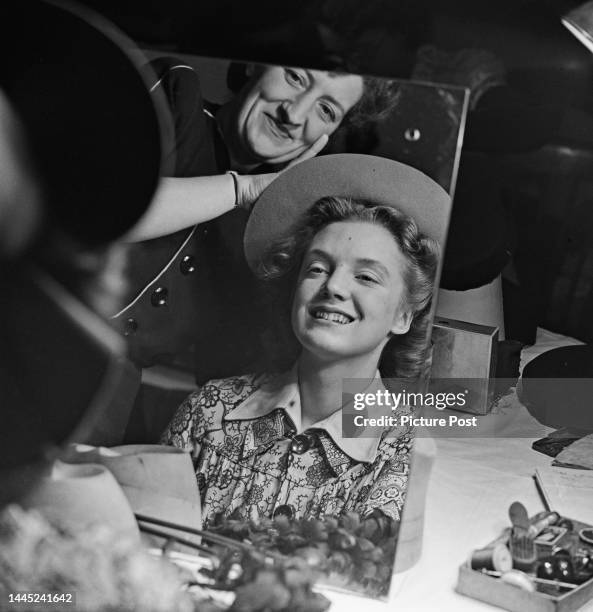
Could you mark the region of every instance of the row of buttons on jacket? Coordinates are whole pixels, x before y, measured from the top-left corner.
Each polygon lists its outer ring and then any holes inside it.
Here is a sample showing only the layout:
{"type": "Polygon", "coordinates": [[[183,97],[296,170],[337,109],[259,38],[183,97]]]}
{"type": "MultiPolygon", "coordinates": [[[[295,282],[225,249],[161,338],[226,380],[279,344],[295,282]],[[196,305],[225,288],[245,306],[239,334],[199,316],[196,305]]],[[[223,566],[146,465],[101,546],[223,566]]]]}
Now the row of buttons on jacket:
{"type": "MultiPolygon", "coordinates": [[[[163,286],[157,286],[152,292],[150,296],[150,302],[152,306],[157,308],[164,307],[168,305],[169,292],[167,288],[163,286]]],[[[196,270],[195,256],[191,255],[184,255],[179,264],[180,273],[186,276],[193,274],[196,270]]],[[[138,329],[138,322],[135,318],[131,317],[125,321],[124,328],[124,335],[129,336],[135,334],[138,329]]]]}

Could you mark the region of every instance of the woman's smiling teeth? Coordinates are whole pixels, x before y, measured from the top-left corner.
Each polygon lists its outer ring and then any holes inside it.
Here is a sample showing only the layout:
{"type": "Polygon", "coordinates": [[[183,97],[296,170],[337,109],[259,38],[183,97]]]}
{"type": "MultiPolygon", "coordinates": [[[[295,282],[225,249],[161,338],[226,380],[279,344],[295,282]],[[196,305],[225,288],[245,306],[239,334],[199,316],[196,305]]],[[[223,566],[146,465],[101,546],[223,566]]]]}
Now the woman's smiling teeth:
{"type": "Polygon", "coordinates": [[[327,320],[334,323],[342,324],[346,324],[351,323],[354,319],[347,315],[341,313],[317,309],[312,312],[314,318],[319,319],[327,320]]]}

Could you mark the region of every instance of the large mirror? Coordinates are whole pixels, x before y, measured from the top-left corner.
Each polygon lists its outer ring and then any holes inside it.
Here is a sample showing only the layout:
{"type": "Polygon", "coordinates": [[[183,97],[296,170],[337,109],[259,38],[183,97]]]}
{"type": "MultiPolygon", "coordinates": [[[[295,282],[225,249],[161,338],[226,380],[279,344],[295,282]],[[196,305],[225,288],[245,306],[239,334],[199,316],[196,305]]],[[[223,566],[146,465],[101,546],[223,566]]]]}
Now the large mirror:
{"type": "MultiPolygon", "coordinates": [[[[310,328],[304,322],[300,328],[297,300],[303,286],[351,264],[340,246],[347,239],[349,256],[372,261],[369,270],[357,272],[353,295],[319,298],[326,289],[318,289],[315,317],[329,327],[365,320],[364,300],[377,298],[373,285],[389,288],[391,239],[351,212],[346,215],[343,201],[325,203],[326,227],[303,246],[298,273],[288,267],[280,281],[284,293],[278,298],[267,261],[264,275],[254,258],[250,240],[255,236],[270,248],[303,230],[291,208],[315,204],[321,195],[363,202],[387,203],[404,198],[406,219],[414,219],[412,233],[426,234],[444,246],[467,103],[465,89],[419,82],[399,81],[295,67],[252,64],[143,50],[150,62],[153,95],[165,97],[169,112],[163,119],[168,145],[165,152],[164,189],[176,189],[186,208],[199,208],[200,199],[213,209],[178,222],[167,211],[162,230],[141,222],[129,252],[127,303],[112,319],[127,340],[132,360],[143,372],[143,385],[133,416],[149,426],[130,441],[160,441],[192,450],[202,501],[204,527],[225,536],[237,534],[276,553],[294,556],[324,568],[324,584],[383,599],[388,595],[406,495],[410,491],[420,515],[427,474],[409,469],[415,452],[417,466],[426,461],[426,449],[415,449],[413,430],[405,427],[384,436],[380,430],[371,441],[341,430],[340,412],[305,415],[303,389],[316,378],[306,369],[310,328]],[[230,195],[230,203],[208,202],[208,187],[230,195]],[[320,235],[322,257],[303,264],[320,235]],[[331,233],[342,224],[351,234],[331,233]],[[434,228],[426,217],[440,220],[434,228]]],[[[424,263],[415,260],[416,272],[430,278],[431,290],[424,297],[423,325],[415,329],[415,364],[410,370],[397,369],[397,356],[381,360],[382,376],[425,377],[429,368],[428,340],[441,257],[426,247],[424,263]]],[[[365,333],[364,325],[346,341],[349,351],[365,333]]],[[[411,324],[407,318],[394,333],[406,336],[411,324]]],[[[401,569],[418,551],[406,550],[401,569]]],[[[362,371],[349,369],[343,376],[362,377],[362,371]]],[[[421,546],[417,533],[411,547],[421,546]]],[[[289,258],[280,248],[274,255],[289,258]]]]}

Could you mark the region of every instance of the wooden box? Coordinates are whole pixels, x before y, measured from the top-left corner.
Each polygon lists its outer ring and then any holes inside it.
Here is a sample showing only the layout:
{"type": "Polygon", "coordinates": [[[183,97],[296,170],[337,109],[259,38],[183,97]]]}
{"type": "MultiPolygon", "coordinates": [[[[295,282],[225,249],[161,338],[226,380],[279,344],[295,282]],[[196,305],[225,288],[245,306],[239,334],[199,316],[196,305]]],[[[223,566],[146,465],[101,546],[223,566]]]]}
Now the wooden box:
{"type": "MultiPolygon", "coordinates": [[[[502,608],[514,612],[574,612],[593,598],[593,578],[569,591],[557,596],[549,595],[538,591],[528,592],[478,570],[473,570],[468,562],[460,567],[456,592],[502,608]]],[[[589,527],[589,525],[576,521],[572,521],[576,530],[589,527]]]]}

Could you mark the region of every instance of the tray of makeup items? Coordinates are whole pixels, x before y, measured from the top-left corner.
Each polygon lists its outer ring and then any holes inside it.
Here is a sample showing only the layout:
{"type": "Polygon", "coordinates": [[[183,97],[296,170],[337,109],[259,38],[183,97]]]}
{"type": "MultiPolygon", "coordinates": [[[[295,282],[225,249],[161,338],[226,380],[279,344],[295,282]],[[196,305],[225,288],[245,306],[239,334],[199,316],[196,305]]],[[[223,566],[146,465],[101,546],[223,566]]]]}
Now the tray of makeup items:
{"type": "Polygon", "coordinates": [[[593,598],[593,528],[589,525],[560,515],[556,512],[542,512],[530,517],[522,503],[514,502],[509,509],[510,526],[504,530],[500,537],[483,548],[473,551],[468,561],[460,567],[456,590],[460,593],[514,612],[573,612],[593,598]]]}

